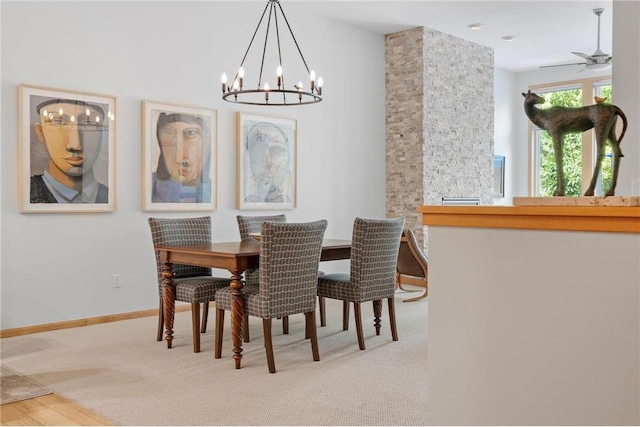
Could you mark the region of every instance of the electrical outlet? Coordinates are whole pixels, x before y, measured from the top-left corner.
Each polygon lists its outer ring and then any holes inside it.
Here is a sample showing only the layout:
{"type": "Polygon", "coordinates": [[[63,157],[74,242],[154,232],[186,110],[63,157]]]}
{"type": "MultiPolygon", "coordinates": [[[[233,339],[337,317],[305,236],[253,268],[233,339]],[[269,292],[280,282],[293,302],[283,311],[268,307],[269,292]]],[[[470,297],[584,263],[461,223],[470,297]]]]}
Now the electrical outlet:
{"type": "Polygon", "coordinates": [[[120,288],[122,284],[122,281],[121,274],[113,274],[112,277],[112,287],[115,288],[120,288]]]}

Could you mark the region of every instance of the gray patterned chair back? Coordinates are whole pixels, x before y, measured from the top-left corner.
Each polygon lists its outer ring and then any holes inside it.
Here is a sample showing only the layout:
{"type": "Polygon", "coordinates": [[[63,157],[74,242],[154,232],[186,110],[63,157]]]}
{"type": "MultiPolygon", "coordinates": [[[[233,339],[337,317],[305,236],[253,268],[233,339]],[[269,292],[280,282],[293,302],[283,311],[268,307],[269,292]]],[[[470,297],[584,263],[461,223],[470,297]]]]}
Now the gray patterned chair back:
{"type": "MultiPolygon", "coordinates": [[[[199,244],[211,243],[211,217],[207,217],[189,218],[149,218],[148,221],[151,231],[154,248],[157,246],[199,244]]],[[[174,278],[179,278],[203,276],[212,276],[211,269],[174,263],[173,268],[174,278]]],[[[163,267],[158,250],[155,253],[159,287],[162,295],[163,267]]]]}
{"type": "Polygon", "coordinates": [[[308,312],[315,310],[316,304],[318,267],[321,253],[324,234],[327,226],[326,219],[307,223],[282,223],[264,222],[262,227],[259,286],[260,298],[264,306],[260,310],[270,318],[308,312]]]}
{"type": "MultiPolygon", "coordinates": [[[[286,223],[286,214],[279,214],[281,215],[261,216],[245,216],[239,215],[236,217],[238,223],[241,241],[246,241],[254,239],[250,235],[250,233],[261,233],[261,225],[265,222],[286,223]]],[[[259,280],[259,274],[258,269],[250,269],[245,271],[244,275],[246,284],[257,285],[259,280]]]]}
{"type": "Polygon", "coordinates": [[[281,215],[261,216],[245,216],[239,215],[236,217],[238,223],[241,241],[247,241],[252,239],[250,233],[261,233],[261,226],[263,222],[267,222],[286,223],[286,214],[279,214],[281,215]]]}
{"type": "Polygon", "coordinates": [[[418,244],[413,230],[409,229],[405,229],[402,236],[406,237],[406,242],[402,241],[400,244],[397,265],[397,272],[401,274],[417,277],[426,277],[425,271],[427,270],[427,260],[424,253],[418,244]]]}
{"type": "Polygon", "coordinates": [[[400,241],[404,224],[404,218],[386,219],[379,220],[356,218],[354,222],[352,241],[350,275],[350,280],[359,296],[358,300],[365,301],[388,298],[393,296],[395,289],[395,277],[400,241]]]}

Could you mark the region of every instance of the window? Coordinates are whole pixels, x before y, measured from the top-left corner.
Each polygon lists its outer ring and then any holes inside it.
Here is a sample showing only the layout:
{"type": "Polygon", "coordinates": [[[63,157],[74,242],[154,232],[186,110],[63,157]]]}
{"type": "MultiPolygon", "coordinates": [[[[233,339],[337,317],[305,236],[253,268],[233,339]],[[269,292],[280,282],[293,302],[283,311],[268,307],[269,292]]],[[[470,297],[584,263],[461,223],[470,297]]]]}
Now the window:
{"type": "MultiPolygon", "coordinates": [[[[581,196],[588,187],[595,162],[595,137],[592,131],[582,133],[570,133],[565,136],[563,143],[564,170],[566,185],[566,196],[581,196]]],[[[560,106],[575,107],[594,104],[594,96],[603,98],[605,103],[611,103],[612,97],[611,79],[602,77],[595,79],[588,79],[542,86],[534,86],[529,89],[545,98],[545,103],[537,107],[542,108],[548,108],[556,105],[560,106]]],[[[556,189],[556,165],[551,137],[547,131],[542,130],[530,122],[531,129],[530,136],[531,155],[530,160],[530,194],[534,196],[552,196],[556,189]]],[[[604,188],[608,188],[611,181],[611,150],[608,145],[596,191],[596,195],[601,195],[604,182],[604,188]]]]}

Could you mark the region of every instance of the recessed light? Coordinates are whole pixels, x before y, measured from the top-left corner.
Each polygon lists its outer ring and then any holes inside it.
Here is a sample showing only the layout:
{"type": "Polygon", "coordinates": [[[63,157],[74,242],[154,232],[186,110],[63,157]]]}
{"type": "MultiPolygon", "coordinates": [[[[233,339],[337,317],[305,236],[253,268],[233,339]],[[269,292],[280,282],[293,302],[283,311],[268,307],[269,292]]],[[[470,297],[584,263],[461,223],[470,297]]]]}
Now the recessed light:
{"type": "Polygon", "coordinates": [[[479,30],[482,26],[482,24],[480,23],[474,23],[472,24],[468,24],[470,25],[466,26],[472,30],[479,30]]]}
{"type": "Polygon", "coordinates": [[[513,41],[515,38],[515,36],[508,35],[510,36],[504,36],[503,35],[502,40],[509,42],[513,41]]]}

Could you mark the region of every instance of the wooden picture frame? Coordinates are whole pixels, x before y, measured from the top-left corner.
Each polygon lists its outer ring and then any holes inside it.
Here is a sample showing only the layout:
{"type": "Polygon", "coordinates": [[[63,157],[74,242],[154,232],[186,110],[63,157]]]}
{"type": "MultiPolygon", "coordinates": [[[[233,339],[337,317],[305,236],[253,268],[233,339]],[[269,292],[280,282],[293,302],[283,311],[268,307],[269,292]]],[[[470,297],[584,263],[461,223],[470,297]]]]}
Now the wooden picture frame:
{"type": "Polygon", "coordinates": [[[116,108],[117,100],[115,96],[70,90],[20,84],[18,88],[19,197],[20,210],[24,213],[89,212],[113,212],[116,208],[115,180],[116,160],[116,108]]]}
{"type": "Polygon", "coordinates": [[[505,166],[505,157],[497,154],[494,158],[494,181],[493,198],[500,198],[504,197],[505,166]]]}
{"type": "Polygon", "coordinates": [[[237,112],[237,208],[243,210],[277,210],[292,209],[296,207],[297,189],[297,121],[291,119],[260,116],[237,112]]]}
{"type": "Polygon", "coordinates": [[[143,161],[142,174],[142,210],[147,211],[212,211],[216,209],[217,191],[217,111],[209,108],[144,100],[142,104],[142,132],[143,148],[142,157],[143,161]]]}

